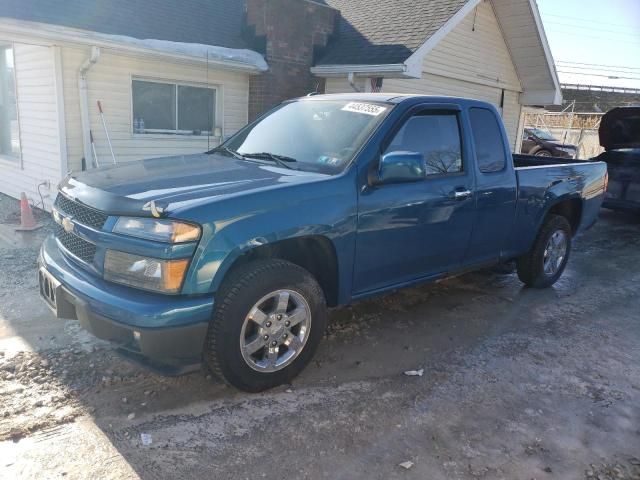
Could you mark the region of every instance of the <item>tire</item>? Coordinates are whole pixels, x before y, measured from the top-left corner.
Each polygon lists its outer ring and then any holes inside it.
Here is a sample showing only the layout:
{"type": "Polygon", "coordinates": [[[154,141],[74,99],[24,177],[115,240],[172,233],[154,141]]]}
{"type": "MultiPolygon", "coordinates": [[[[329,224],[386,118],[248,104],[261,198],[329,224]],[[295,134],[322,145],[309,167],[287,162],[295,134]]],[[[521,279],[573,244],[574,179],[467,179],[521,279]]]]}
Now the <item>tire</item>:
{"type": "Polygon", "coordinates": [[[569,259],[571,248],[572,229],[566,218],[558,215],[549,215],[539,232],[530,251],[517,260],[517,273],[520,280],[529,287],[536,288],[546,288],[554,284],[561,276],[569,259]],[[561,259],[552,255],[560,252],[561,248],[554,243],[562,236],[566,240],[564,252],[561,259]],[[547,265],[553,267],[544,271],[547,265]],[[545,262],[554,258],[557,261],[545,262]],[[553,236],[554,244],[550,244],[553,236]]]}
{"type": "Polygon", "coordinates": [[[236,388],[249,392],[258,392],[289,382],[304,369],[311,359],[325,331],[327,322],[327,308],[323,291],[313,276],[303,268],[284,260],[269,259],[251,262],[231,272],[221,287],[215,299],[216,307],[210,323],[205,343],[204,362],[215,375],[236,388]],[[272,342],[278,343],[278,347],[271,347],[272,342]],[[258,351],[250,353],[257,345],[258,351]]]}
{"type": "Polygon", "coordinates": [[[537,156],[542,157],[551,157],[553,156],[551,152],[547,150],[543,149],[538,151],[533,155],[537,156]]]}

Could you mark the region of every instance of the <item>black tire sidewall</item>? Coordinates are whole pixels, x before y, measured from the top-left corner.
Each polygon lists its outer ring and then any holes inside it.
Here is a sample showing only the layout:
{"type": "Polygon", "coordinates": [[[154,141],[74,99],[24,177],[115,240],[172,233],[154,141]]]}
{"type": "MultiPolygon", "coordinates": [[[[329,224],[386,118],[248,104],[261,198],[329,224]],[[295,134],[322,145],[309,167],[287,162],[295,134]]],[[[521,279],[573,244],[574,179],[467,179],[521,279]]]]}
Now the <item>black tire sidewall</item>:
{"type": "Polygon", "coordinates": [[[553,156],[551,152],[550,151],[543,148],[543,149],[538,150],[534,155],[534,156],[545,157],[551,157],[553,156]]]}
{"type": "Polygon", "coordinates": [[[518,274],[521,280],[529,286],[536,288],[546,288],[556,283],[563,273],[569,260],[572,244],[572,228],[565,217],[554,215],[549,217],[541,229],[537,237],[533,247],[529,254],[528,254],[518,262],[518,274]],[[555,274],[550,276],[544,273],[544,252],[549,241],[552,235],[559,230],[563,231],[567,239],[567,247],[563,262],[555,274]]]}
{"type": "Polygon", "coordinates": [[[240,268],[225,284],[216,298],[217,307],[209,329],[208,340],[206,344],[205,361],[216,366],[213,370],[222,375],[227,382],[239,389],[252,392],[260,391],[290,382],[310,361],[325,332],[327,320],[327,310],[323,291],[311,274],[302,268],[289,262],[278,260],[257,261],[240,268]],[[300,355],[289,365],[283,369],[275,372],[259,372],[250,367],[243,358],[240,348],[240,338],[243,324],[247,314],[257,301],[266,295],[280,289],[287,289],[299,293],[308,303],[311,313],[311,324],[307,341],[300,355]],[[214,342],[210,341],[213,334],[217,336],[214,342]]]}

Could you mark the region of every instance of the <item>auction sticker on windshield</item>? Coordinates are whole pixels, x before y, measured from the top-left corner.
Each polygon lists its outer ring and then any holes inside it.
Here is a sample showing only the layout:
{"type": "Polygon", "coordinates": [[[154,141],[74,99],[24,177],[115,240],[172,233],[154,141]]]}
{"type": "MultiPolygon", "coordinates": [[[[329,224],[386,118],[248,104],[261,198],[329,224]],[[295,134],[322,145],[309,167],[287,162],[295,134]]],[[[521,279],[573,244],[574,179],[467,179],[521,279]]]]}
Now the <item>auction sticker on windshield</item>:
{"type": "Polygon", "coordinates": [[[347,111],[351,112],[364,114],[373,116],[377,116],[385,112],[387,108],[378,105],[365,103],[354,102],[350,102],[342,108],[343,111],[347,111]]]}

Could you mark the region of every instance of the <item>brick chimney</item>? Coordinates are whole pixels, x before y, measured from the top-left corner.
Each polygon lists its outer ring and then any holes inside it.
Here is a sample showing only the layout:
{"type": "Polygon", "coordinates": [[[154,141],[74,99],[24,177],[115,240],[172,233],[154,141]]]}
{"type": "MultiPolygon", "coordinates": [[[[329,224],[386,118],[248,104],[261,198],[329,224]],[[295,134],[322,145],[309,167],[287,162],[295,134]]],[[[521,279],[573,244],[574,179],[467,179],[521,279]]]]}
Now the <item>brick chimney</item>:
{"type": "Polygon", "coordinates": [[[320,55],[335,31],[339,15],[338,11],[310,0],[246,0],[246,16],[245,35],[253,49],[264,54],[270,68],[266,73],[250,77],[249,90],[249,120],[253,120],[263,112],[287,99],[302,96],[314,91],[321,80],[312,76],[310,69],[316,57],[320,55]]]}

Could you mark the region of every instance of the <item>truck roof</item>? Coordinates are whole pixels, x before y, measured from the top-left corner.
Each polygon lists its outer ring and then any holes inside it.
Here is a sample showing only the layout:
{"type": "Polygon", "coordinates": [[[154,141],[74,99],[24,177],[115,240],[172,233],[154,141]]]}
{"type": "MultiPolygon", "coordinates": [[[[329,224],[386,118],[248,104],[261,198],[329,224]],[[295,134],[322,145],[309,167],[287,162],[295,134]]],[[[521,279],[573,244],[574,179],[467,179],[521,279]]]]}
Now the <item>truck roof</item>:
{"type": "Polygon", "coordinates": [[[322,100],[337,99],[358,102],[382,102],[398,104],[408,100],[422,99],[426,102],[433,103],[444,103],[454,101],[458,103],[473,103],[477,104],[490,105],[486,102],[467,98],[448,96],[436,96],[419,94],[399,93],[360,93],[355,92],[351,93],[321,94],[313,94],[305,97],[301,97],[295,100],[322,100]]]}

